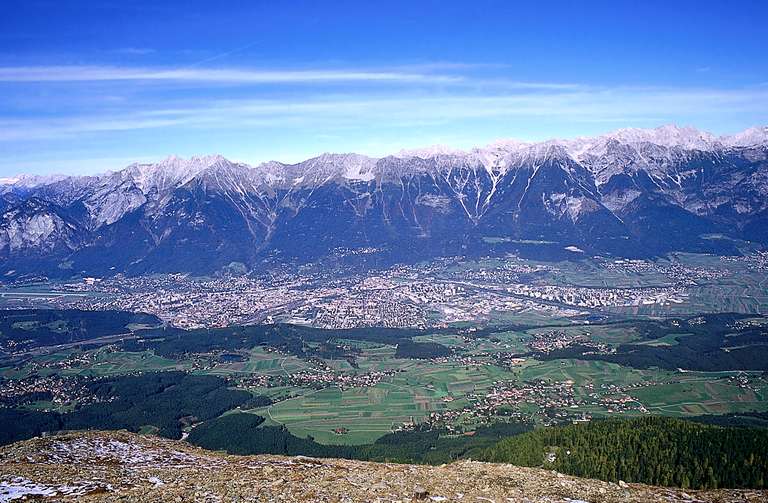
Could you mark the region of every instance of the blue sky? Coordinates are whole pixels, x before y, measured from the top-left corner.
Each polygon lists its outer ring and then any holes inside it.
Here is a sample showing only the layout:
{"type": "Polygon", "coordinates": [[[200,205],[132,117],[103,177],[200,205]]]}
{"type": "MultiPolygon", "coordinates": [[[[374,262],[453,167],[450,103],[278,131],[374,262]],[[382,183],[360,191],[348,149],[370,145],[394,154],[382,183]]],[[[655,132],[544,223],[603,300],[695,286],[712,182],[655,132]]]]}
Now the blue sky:
{"type": "Polygon", "coordinates": [[[326,151],[383,155],[397,150],[439,143],[464,148],[503,138],[530,140],[597,134],[622,127],[652,127],[671,122],[724,134],[768,122],[768,2],[752,1],[539,2],[485,1],[458,2],[234,1],[3,0],[0,23],[0,177],[20,173],[93,173],[168,156],[220,153],[232,159],[254,163],[271,159],[298,161],[326,151]]]}

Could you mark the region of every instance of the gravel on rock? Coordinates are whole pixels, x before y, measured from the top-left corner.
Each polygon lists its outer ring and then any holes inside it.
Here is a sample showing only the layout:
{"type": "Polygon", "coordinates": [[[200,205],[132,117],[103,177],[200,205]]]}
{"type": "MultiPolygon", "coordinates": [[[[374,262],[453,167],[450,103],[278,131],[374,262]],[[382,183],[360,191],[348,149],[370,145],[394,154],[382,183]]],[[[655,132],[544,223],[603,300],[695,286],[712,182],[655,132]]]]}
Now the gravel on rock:
{"type": "Polygon", "coordinates": [[[53,501],[158,502],[402,502],[487,502],[569,503],[712,502],[723,503],[768,502],[768,491],[742,490],[687,491],[629,483],[617,484],[562,475],[548,470],[466,461],[440,466],[411,465],[264,455],[254,456],[234,456],[202,450],[182,442],[120,431],[116,432],[76,432],[29,440],[0,448],[0,502],[36,499],[53,501]]]}

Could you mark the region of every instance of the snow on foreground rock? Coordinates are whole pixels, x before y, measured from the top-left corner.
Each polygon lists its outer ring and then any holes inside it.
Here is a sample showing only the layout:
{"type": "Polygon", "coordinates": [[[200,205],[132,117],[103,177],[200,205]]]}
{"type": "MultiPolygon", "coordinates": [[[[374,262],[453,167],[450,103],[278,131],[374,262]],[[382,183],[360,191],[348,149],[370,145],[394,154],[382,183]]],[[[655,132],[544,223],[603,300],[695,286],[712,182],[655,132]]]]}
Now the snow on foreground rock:
{"type": "Polygon", "coordinates": [[[551,503],[606,502],[681,502],[685,501],[742,502],[768,501],[768,492],[735,490],[692,492],[633,484],[615,484],[566,476],[546,470],[464,461],[438,467],[279,456],[230,456],[199,449],[180,442],[122,432],[86,432],[34,439],[0,448],[0,502],[26,500],[60,501],[223,502],[227,501],[344,502],[406,502],[410,501],[443,502],[547,502],[551,503]]]}

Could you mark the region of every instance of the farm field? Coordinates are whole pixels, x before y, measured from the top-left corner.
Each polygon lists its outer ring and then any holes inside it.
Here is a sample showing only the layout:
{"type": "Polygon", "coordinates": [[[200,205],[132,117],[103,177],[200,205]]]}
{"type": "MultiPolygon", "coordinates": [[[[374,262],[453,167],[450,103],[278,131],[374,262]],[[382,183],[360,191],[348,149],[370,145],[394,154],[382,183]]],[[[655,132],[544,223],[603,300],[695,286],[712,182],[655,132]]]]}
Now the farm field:
{"type": "Polygon", "coordinates": [[[741,386],[735,383],[720,379],[714,379],[712,375],[685,374],[679,381],[633,391],[632,395],[644,403],[649,410],[655,413],[664,415],[683,416],[709,414],[725,414],[735,412],[744,412],[754,410],[764,411],[768,410],[768,386],[764,381],[757,385],[756,391],[741,386]]]}
{"type": "Polygon", "coordinates": [[[31,373],[36,373],[43,376],[58,374],[66,376],[82,376],[95,377],[156,371],[179,370],[189,369],[189,363],[159,357],[151,352],[123,352],[107,351],[100,349],[85,352],[75,349],[70,349],[36,357],[35,361],[19,368],[6,367],[0,369],[0,375],[7,378],[16,377],[22,377],[31,373]],[[72,364],[73,359],[78,363],[72,364]]]}
{"type": "Polygon", "coordinates": [[[321,443],[356,444],[371,442],[401,425],[413,421],[418,422],[431,412],[461,407],[467,404],[466,395],[472,393],[481,393],[488,388],[497,380],[511,377],[510,373],[492,366],[478,366],[467,368],[458,365],[417,363],[372,387],[348,389],[331,388],[308,392],[298,397],[279,402],[267,408],[254,410],[277,424],[283,424],[295,435],[303,437],[309,435],[321,443]],[[342,435],[332,432],[339,427],[349,431],[342,435]],[[443,401],[445,397],[455,398],[450,402],[443,401]]]}
{"type": "MultiPolygon", "coordinates": [[[[674,357],[678,349],[692,348],[691,338],[704,337],[703,342],[726,348],[721,355],[758,354],[767,318],[734,318],[724,322],[698,316],[680,320],[618,319],[603,323],[590,322],[574,323],[553,319],[547,324],[513,324],[507,327],[472,331],[465,327],[403,334],[393,331],[381,337],[376,334],[339,331],[321,331],[323,339],[306,330],[298,341],[290,328],[265,344],[242,339],[243,345],[220,346],[205,332],[199,332],[206,342],[197,353],[182,346],[161,345],[166,339],[142,339],[140,347],[131,339],[75,345],[49,353],[25,353],[6,359],[0,369],[0,382],[17,392],[13,380],[29,382],[33,393],[46,386],[58,387],[54,396],[32,394],[23,402],[9,400],[7,404],[25,409],[71,411],[78,407],[84,385],[98,379],[173,371],[219,379],[228,390],[248,390],[254,399],[216,413],[225,414],[243,410],[265,417],[265,425],[284,425],[292,434],[328,444],[364,445],[404,426],[423,423],[459,433],[498,421],[525,420],[540,426],[596,418],[655,414],[682,417],[768,410],[768,376],[762,370],[709,372],[679,369],[687,366],[633,365],[633,359],[614,363],[609,359],[621,351],[665,352],[664,357],[674,357]],[[56,376],[71,377],[81,391],[67,396],[56,376]]],[[[17,324],[17,336],[27,338],[42,330],[65,334],[67,324],[60,321],[39,324],[31,314],[17,320],[11,312],[6,319],[17,324]]]]}
{"type": "Polygon", "coordinates": [[[614,288],[629,288],[663,286],[668,286],[675,283],[669,277],[659,272],[640,272],[617,270],[609,270],[605,268],[603,263],[597,263],[590,261],[583,261],[579,262],[558,262],[556,266],[557,270],[551,273],[550,277],[554,284],[574,286],[614,288]]]}
{"type": "Polygon", "coordinates": [[[519,378],[526,381],[545,379],[556,381],[564,381],[569,380],[573,381],[575,386],[582,386],[586,384],[593,384],[597,386],[604,384],[614,384],[618,386],[626,386],[644,382],[660,382],[671,377],[675,374],[655,369],[630,369],[616,364],[599,361],[588,361],[570,359],[541,362],[532,360],[521,366],[519,378]]]}
{"type": "Polygon", "coordinates": [[[520,337],[528,338],[537,334],[542,334],[554,330],[573,336],[583,336],[594,341],[614,345],[633,343],[644,340],[637,331],[637,328],[630,323],[617,323],[613,324],[567,325],[554,327],[538,328],[530,329],[523,333],[520,337]]]}
{"type": "Polygon", "coordinates": [[[277,375],[288,375],[292,373],[310,367],[306,362],[293,356],[271,351],[266,351],[264,348],[257,347],[242,351],[247,358],[245,361],[227,362],[215,361],[210,362],[211,368],[196,371],[200,373],[227,376],[225,375],[253,374],[274,376],[277,375]]]}

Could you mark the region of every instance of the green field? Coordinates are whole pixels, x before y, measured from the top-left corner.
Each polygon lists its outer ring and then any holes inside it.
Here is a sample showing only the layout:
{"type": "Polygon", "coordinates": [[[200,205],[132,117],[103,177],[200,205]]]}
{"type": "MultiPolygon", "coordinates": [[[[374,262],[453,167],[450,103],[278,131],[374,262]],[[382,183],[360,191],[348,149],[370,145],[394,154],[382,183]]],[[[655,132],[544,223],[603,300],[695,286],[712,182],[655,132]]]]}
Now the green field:
{"type": "Polygon", "coordinates": [[[620,323],[614,324],[592,325],[566,325],[555,327],[532,329],[528,330],[523,337],[529,337],[534,334],[545,333],[552,330],[561,331],[569,335],[586,337],[591,340],[611,345],[615,345],[632,343],[636,343],[643,340],[636,328],[630,324],[620,323]]]}
{"type": "Polygon", "coordinates": [[[522,366],[520,372],[520,379],[527,381],[546,379],[557,381],[573,380],[576,387],[591,383],[597,385],[604,384],[612,384],[624,386],[646,381],[658,381],[671,377],[670,373],[654,369],[650,370],[630,369],[616,364],[599,361],[590,361],[567,359],[542,362],[531,360],[522,366]]]}
{"type": "Polygon", "coordinates": [[[635,343],[639,345],[658,346],[674,346],[678,344],[678,339],[685,336],[692,335],[687,333],[672,333],[656,339],[639,342],[635,343]]]}
{"type": "Polygon", "coordinates": [[[494,381],[512,376],[508,372],[493,366],[464,367],[451,364],[439,364],[404,361],[400,364],[394,359],[393,366],[407,369],[373,387],[344,390],[330,388],[307,393],[295,398],[277,403],[267,408],[254,411],[266,416],[274,423],[286,425],[291,432],[298,436],[311,435],[321,443],[358,444],[371,442],[405,422],[419,422],[429,412],[462,407],[467,404],[466,395],[472,393],[481,393],[492,385],[494,381]],[[342,435],[332,433],[335,428],[346,428],[349,433],[342,435]],[[451,402],[444,402],[445,397],[456,398],[451,402]]]}
{"type": "MultiPolygon", "coordinates": [[[[354,332],[340,332],[327,340],[307,337],[296,347],[281,346],[282,339],[269,342],[276,347],[218,347],[215,340],[199,353],[189,354],[184,345],[176,353],[155,345],[158,353],[177,356],[161,357],[144,345],[131,346],[115,341],[97,348],[71,348],[45,354],[19,354],[0,367],[2,379],[32,378],[56,374],[89,378],[160,371],[179,370],[228,378],[226,386],[243,387],[255,395],[265,395],[276,402],[270,406],[248,410],[267,418],[266,424],[285,425],[295,436],[311,436],[321,443],[367,444],[407,422],[422,422],[433,412],[459,410],[484,400],[490,387],[498,386],[514,394],[522,389],[525,396],[508,397],[486,416],[474,416],[470,411],[449,419],[459,430],[510,415],[524,415],[543,425],[589,415],[596,418],[622,414],[653,414],[682,416],[768,410],[768,376],[760,372],[704,372],[665,370],[654,368],[632,368],[604,361],[569,358],[548,361],[549,355],[531,352],[530,340],[552,330],[607,345],[597,348],[608,359],[619,346],[630,345],[630,351],[674,351],[676,345],[686,346],[690,334],[708,335],[696,329],[699,325],[668,324],[647,320],[640,323],[620,316],[610,322],[590,323],[548,318],[543,313],[527,312],[517,315],[507,314],[503,326],[491,324],[497,331],[468,331],[466,326],[424,332],[412,338],[414,342],[439,344],[450,349],[453,356],[439,347],[438,359],[395,358],[397,348],[388,338],[348,339],[354,332]],[[344,389],[327,384],[329,370],[345,374],[388,373],[375,386],[344,389]],[[317,381],[310,384],[296,372],[318,373],[317,381]],[[327,353],[329,346],[350,346],[345,353],[327,353]],[[553,400],[549,393],[561,393],[567,400],[553,400]],[[338,427],[347,430],[344,434],[333,433],[338,427]],[[660,335],[650,340],[643,333],[660,335]],[[265,375],[271,379],[250,379],[265,375]],[[522,355],[525,361],[511,360],[522,355]]],[[[720,297],[739,288],[749,291],[765,286],[759,274],[751,278],[726,277],[720,297]]],[[[570,264],[556,267],[562,281],[595,275],[594,263],[570,264]]],[[[32,397],[23,407],[37,409],[57,408],[62,411],[77,406],[78,397],[63,406],[32,397]]],[[[762,339],[741,340],[731,332],[735,325],[728,325],[721,345],[744,344],[762,348],[762,339]]],[[[24,338],[41,327],[33,320],[19,321],[10,314],[9,318],[18,322],[24,338]]],[[[604,280],[629,284],[646,279],[607,276],[604,280]]],[[[593,353],[574,351],[558,354],[591,358],[593,353]]],[[[47,327],[59,332],[67,325],[58,322],[47,327]]],[[[755,318],[756,326],[768,326],[768,318],[755,318]]],[[[683,259],[713,265],[707,259],[695,257],[683,259]]],[[[721,299],[713,294],[710,303],[721,299]]]]}
{"type": "Polygon", "coordinates": [[[294,372],[311,367],[308,363],[300,359],[293,356],[275,352],[266,351],[264,348],[256,347],[246,352],[248,359],[242,362],[238,362],[226,363],[212,360],[210,364],[212,368],[196,371],[200,373],[219,375],[248,374],[275,375],[288,375],[294,372]]]}
{"type": "Polygon", "coordinates": [[[690,373],[681,376],[679,381],[634,391],[632,395],[642,401],[652,412],[665,415],[682,416],[708,414],[721,414],[754,410],[768,411],[768,384],[764,381],[757,386],[757,391],[743,388],[735,384],[716,379],[714,375],[705,375],[690,373]]]}
{"type": "MultiPolygon", "coordinates": [[[[692,416],[706,414],[722,414],[755,410],[768,411],[768,381],[757,372],[750,375],[757,391],[729,382],[724,378],[736,375],[736,372],[705,373],[701,372],[670,372],[657,369],[633,369],[606,362],[567,359],[544,362],[530,361],[521,367],[520,378],[527,381],[540,380],[563,381],[570,380],[574,382],[575,396],[585,398],[592,389],[583,389],[585,385],[591,384],[597,387],[614,385],[627,388],[627,393],[645,406],[651,413],[676,416],[692,416]]],[[[590,408],[589,412],[597,416],[605,415],[600,409],[590,408]]]]}
{"type": "Polygon", "coordinates": [[[558,262],[556,266],[557,270],[550,275],[553,284],[593,287],[627,288],[655,286],[667,286],[675,284],[670,278],[663,274],[656,272],[640,272],[606,269],[603,264],[591,261],[582,261],[578,262],[558,262]]]}
{"type": "MultiPolygon", "coordinates": [[[[543,361],[529,359],[522,365],[506,370],[487,364],[498,351],[524,351],[526,342],[536,333],[552,328],[518,331],[499,332],[488,338],[466,338],[457,334],[443,333],[415,337],[417,342],[435,342],[447,346],[481,364],[463,365],[458,363],[395,358],[393,345],[344,341],[358,347],[355,370],[347,360],[324,360],[328,366],[339,372],[365,373],[375,371],[396,371],[375,386],[343,390],[333,387],[318,390],[294,386],[280,386],[250,389],[253,393],[266,395],[278,401],[270,407],[250,411],[265,416],[268,424],[285,425],[295,436],[311,436],[321,443],[350,444],[369,443],[406,422],[420,422],[431,412],[462,408],[470,404],[469,396],[482,396],[496,382],[573,382],[573,397],[586,403],[569,413],[587,413],[597,418],[609,414],[589,396],[597,391],[629,395],[647,408],[650,413],[677,416],[768,410],[768,380],[754,372],[747,387],[726,379],[736,373],[673,372],[656,369],[634,369],[607,362],[570,359],[543,361]],[[347,434],[334,434],[336,428],[346,428],[347,434]]],[[[162,370],[188,370],[197,373],[236,377],[254,375],[288,376],[295,372],[314,368],[312,364],[299,358],[258,347],[241,352],[248,357],[245,361],[222,363],[213,355],[200,355],[193,359],[175,361],[157,356],[150,352],[125,352],[102,348],[85,352],[71,349],[40,356],[20,369],[0,368],[1,377],[15,379],[35,373],[90,376],[94,377],[162,370]],[[74,360],[89,362],[67,367],[61,364],[74,360]]],[[[557,329],[611,344],[638,343],[639,336],[632,326],[623,324],[577,325],[557,329]]],[[[675,345],[682,332],[639,343],[653,345],[675,345]]],[[[516,409],[534,417],[543,411],[532,402],[523,402],[516,409]]],[[[50,408],[50,403],[29,404],[28,408],[50,408]]]]}

